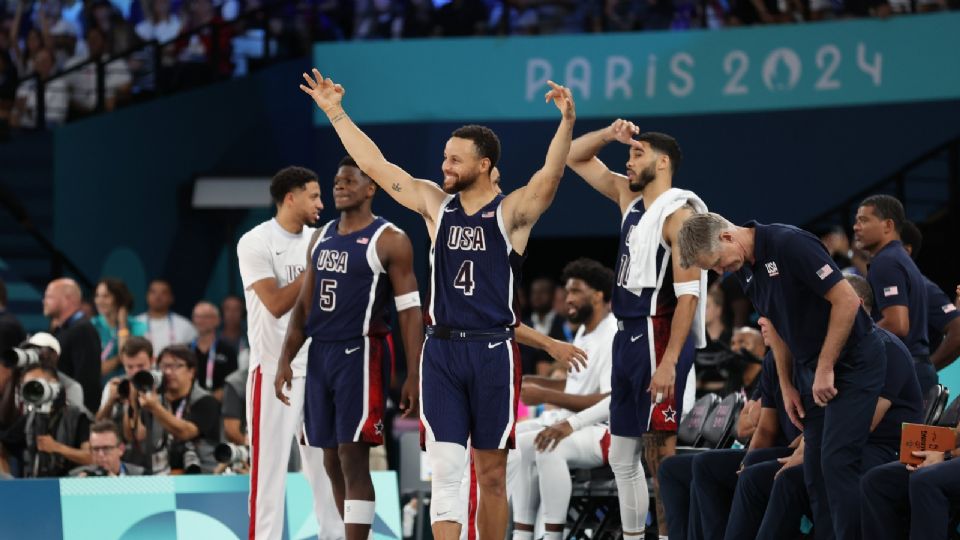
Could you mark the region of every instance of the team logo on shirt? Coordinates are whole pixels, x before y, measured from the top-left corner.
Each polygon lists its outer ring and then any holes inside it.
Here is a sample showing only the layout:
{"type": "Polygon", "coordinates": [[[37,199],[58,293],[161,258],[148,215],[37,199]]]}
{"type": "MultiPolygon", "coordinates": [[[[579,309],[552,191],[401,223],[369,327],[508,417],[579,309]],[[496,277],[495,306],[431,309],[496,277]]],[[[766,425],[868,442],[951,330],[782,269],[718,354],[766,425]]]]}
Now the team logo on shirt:
{"type": "Polygon", "coordinates": [[[362,237],[357,239],[357,243],[359,244],[366,245],[369,243],[369,238],[367,237],[362,237]]]}
{"type": "Polygon", "coordinates": [[[325,249],[319,252],[317,259],[316,270],[321,271],[327,271],[339,273],[347,273],[348,257],[349,253],[345,251],[325,249]]]}
{"type": "Polygon", "coordinates": [[[833,273],[833,269],[831,268],[829,264],[826,264],[816,272],[816,274],[820,280],[824,280],[827,277],[833,273]]]}
{"type": "Polygon", "coordinates": [[[286,283],[280,285],[284,286],[294,281],[304,269],[304,265],[287,265],[284,267],[286,278],[286,283]]]}
{"type": "Polygon", "coordinates": [[[891,286],[889,287],[884,287],[883,289],[884,297],[886,297],[895,296],[899,294],[898,287],[896,286],[891,286]]]}
{"type": "Polygon", "coordinates": [[[941,309],[945,314],[957,311],[957,309],[955,305],[950,303],[943,305],[941,309]]]}
{"type": "Polygon", "coordinates": [[[778,267],[775,262],[765,262],[765,267],[770,277],[775,277],[779,275],[778,267]]]}
{"type": "Polygon", "coordinates": [[[448,233],[447,248],[452,250],[475,251],[485,251],[485,238],[483,228],[478,226],[474,227],[451,226],[448,233]]]}

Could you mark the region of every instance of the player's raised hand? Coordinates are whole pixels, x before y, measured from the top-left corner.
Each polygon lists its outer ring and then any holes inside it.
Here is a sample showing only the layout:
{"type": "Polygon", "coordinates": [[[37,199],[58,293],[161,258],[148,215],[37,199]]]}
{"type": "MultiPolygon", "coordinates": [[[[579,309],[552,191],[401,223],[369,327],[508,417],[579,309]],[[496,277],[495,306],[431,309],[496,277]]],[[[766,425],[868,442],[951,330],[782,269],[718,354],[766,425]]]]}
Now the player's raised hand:
{"type": "Polygon", "coordinates": [[[640,143],[632,138],[640,133],[640,128],[630,121],[622,119],[616,119],[609,127],[609,137],[623,144],[632,146],[640,143]]]}
{"type": "Polygon", "coordinates": [[[571,120],[575,119],[575,104],[571,93],[569,89],[552,81],[547,82],[552,89],[545,94],[545,102],[553,101],[562,114],[565,119],[571,120]]]}
{"type": "Polygon", "coordinates": [[[329,112],[340,106],[345,90],[341,85],[335,83],[329,78],[324,78],[316,68],[312,68],[312,75],[303,72],[303,77],[306,83],[299,86],[301,90],[312,97],[317,105],[325,112],[329,112]]]}

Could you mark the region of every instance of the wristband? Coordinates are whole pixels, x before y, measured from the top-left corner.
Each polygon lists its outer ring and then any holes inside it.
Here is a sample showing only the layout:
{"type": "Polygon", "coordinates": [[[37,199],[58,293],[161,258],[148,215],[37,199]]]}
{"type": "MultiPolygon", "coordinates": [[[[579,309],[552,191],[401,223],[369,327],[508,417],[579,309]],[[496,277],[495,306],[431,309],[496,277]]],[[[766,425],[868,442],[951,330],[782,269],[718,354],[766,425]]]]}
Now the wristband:
{"type": "Polygon", "coordinates": [[[131,334],[130,333],[129,329],[125,328],[118,330],[117,335],[122,338],[127,337],[131,334]]]}

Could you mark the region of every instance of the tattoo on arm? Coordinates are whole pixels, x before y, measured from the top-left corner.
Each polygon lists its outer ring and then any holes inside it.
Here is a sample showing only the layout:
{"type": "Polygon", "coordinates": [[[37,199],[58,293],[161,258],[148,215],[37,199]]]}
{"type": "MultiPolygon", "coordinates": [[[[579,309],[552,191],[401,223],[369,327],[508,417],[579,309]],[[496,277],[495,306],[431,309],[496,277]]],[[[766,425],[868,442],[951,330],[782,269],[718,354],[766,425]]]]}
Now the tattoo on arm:
{"type": "Polygon", "coordinates": [[[346,113],[344,112],[340,112],[332,118],[330,120],[331,124],[334,124],[346,117],[346,113]]]}
{"type": "Polygon", "coordinates": [[[401,192],[402,190],[402,188],[399,182],[397,182],[392,184],[392,189],[397,192],[401,192]]]}

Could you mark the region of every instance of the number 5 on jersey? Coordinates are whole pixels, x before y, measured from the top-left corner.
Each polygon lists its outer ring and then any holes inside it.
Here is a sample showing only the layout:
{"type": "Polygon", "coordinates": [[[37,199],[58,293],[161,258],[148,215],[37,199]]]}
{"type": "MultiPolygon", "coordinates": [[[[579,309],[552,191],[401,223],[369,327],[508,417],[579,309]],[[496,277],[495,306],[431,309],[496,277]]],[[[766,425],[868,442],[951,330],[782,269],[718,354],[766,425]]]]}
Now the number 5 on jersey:
{"type": "Polygon", "coordinates": [[[468,296],[472,296],[475,288],[474,273],[474,263],[470,260],[465,260],[459,269],[454,280],[454,287],[463,291],[464,295],[468,296]]]}
{"type": "Polygon", "coordinates": [[[319,302],[319,306],[322,311],[330,312],[335,310],[336,306],[336,296],[335,292],[337,285],[336,280],[330,279],[324,279],[320,281],[319,302]]]}

